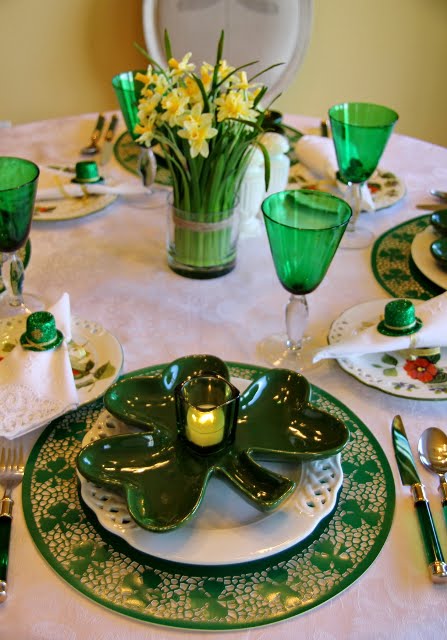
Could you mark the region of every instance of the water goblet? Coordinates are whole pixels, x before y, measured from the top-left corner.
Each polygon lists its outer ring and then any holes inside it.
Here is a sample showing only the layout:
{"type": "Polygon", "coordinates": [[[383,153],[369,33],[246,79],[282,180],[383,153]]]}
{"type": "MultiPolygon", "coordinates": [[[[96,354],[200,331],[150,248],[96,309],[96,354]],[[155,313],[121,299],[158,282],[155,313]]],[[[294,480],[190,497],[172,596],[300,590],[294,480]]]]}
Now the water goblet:
{"type": "Polygon", "coordinates": [[[0,316],[12,316],[24,313],[29,313],[42,309],[43,305],[36,297],[29,294],[23,294],[24,266],[18,251],[25,245],[29,235],[33,213],[39,174],[39,167],[31,161],[17,157],[0,157],[0,249],[2,261],[2,274],[7,290],[0,300],[0,316]]]}
{"type": "Polygon", "coordinates": [[[313,367],[312,359],[315,349],[310,338],[304,336],[308,318],[308,308],[306,296],[317,288],[322,281],[329,267],[351,217],[351,208],[347,202],[331,194],[314,190],[301,189],[278,192],[265,199],[262,205],[262,210],[274,265],[280,283],[291,294],[286,307],[286,324],[287,334],[276,334],[267,338],[258,345],[258,352],[265,361],[274,366],[300,371],[313,367]]]}
{"type": "Polygon", "coordinates": [[[136,142],[140,134],[135,133],[135,127],[138,123],[138,104],[143,84],[136,76],[144,71],[127,71],[115,75],[112,80],[112,85],[116,96],[128,131],[131,136],[133,141],[138,144],[138,163],[137,170],[142,180],[143,184],[147,189],[147,194],[150,198],[144,197],[141,206],[152,208],[156,208],[164,204],[167,196],[167,191],[160,189],[155,189],[153,186],[156,177],[157,163],[153,150],[136,142]]]}
{"type": "Polygon", "coordinates": [[[341,181],[349,185],[353,215],[342,243],[340,247],[350,249],[359,249],[369,246],[375,235],[369,230],[358,225],[358,219],[361,209],[361,195],[362,187],[375,171],[386,146],[394,126],[398,119],[398,114],[393,110],[385,106],[375,104],[358,102],[348,102],[332,106],[328,111],[339,170],[338,175],[341,181]]]}

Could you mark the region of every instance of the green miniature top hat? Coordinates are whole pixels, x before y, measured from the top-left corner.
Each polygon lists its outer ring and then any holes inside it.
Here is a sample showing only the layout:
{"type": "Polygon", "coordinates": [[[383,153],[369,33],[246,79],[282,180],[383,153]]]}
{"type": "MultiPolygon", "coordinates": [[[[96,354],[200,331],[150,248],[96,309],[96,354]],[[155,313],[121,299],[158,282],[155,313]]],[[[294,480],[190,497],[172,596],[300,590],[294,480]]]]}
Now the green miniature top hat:
{"type": "Polygon", "coordinates": [[[81,161],[77,162],[75,167],[76,177],[71,180],[75,183],[85,184],[89,184],[103,182],[104,179],[99,175],[98,167],[95,161],[87,160],[89,161],[81,161]]]}
{"type": "Polygon", "coordinates": [[[20,341],[23,348],[34,351],[45,351],[59,347],[63,341],[64,337],[62,333],[56,329],[55,317],[50,312],[44,311],[39,311],[33,313],[27,317],[26,328],[26,332],[21,335],[20,341]]]}
{"type": "Polygon", "coordinates": [[[423,324],[421,320],[416,317],[414,305],[410,300],[404,299],[390,301],[385,307],[384,319],[378,324],[377,328],[380,333],[390,336],[400,336],[409,335],[419,331],[423,324]]]}

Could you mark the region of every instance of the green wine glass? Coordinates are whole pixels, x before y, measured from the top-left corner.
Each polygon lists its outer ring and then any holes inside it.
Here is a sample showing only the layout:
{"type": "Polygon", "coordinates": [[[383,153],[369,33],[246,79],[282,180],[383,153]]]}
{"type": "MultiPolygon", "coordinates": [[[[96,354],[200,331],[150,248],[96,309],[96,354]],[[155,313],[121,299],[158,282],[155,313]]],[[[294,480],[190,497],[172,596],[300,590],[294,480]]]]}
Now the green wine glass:
{"type": "Polygon", "coordinates": [[[358,249],[367,247],[372,243],[374,235],[369,229],[359,226],[358,219],[361,209],[361,195],[362,187],[375,171],[394,127],[398,119],[398,114],[388,107],[375,104],[358,102],[349,102],[335,105],[329,109],[329,116],[341,181],[349,185],[353,216],[342,244],[342,248],[358,249]]]}
{"type": "Polygon", "coordinates": [[[25,245],[29,235],[33,213],[39,175],[40,171],[37,165],[28,160],[17,157],[0,157],[0,249],[2,261],[2,272],[7,290],[0,300],[0,316],[12,316],[24,313],[30,313],[43,308],[42,302],[30,294],[23,294],[24,266],[18,251],[25,245]]]}
{"type": "Polygon", "coordinates": [[[138,146],[138,160],[137,169],[138,173],[142,179],[143,184],[147,189],[147,195],[152,197],[149,200],[146,196],[139,204],[134,198],[133,202],[139,206],[152,208],[156,208],[165,203],[167,195],[165,190],[152,188],[156,178],[157,164],[153,150],[137,142],[139,134],[135,133],[135,128],[138,123],[138,105],[141,93],[144,86],[143,82],[137,79],[137,75],[140,73],[144,74],[144,71],[133,70],[120,73],[116,75],[112,78],[112,85],[120,107],[127,129],[133,140],[138,146]]]}
{"type": "Polygon", "coordinates": [[[308,306],[306,296],[317,288],[323,279],[330,265],[351,217],[351,208],[347,202],[329,193],[312,190],[301,189],[278,192],[265,199],[262,205],[262,210],[271,252],[277,275],[283,287],[291,294],[286,307],[286,324],[287,334],[278,334],[268,337],[258,345],[258,352],[265,361],[274,366],[300,371],[313,367],[312,359],[315,349],[309,337],[303,337],[308,319],[308,306]]]}

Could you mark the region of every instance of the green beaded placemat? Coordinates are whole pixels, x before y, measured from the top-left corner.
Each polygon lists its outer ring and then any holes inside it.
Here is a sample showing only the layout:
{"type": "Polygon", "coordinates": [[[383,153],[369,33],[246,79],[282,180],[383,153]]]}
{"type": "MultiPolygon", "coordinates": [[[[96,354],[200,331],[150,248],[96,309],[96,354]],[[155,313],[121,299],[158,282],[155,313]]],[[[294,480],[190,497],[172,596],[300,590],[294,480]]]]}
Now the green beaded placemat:
{"type": "MultiPolygon", "coordinates": [[[[113,610],[137,619],[173,627],[209,630],[228,630],[268,624],[303,613],[331,599],[359,579],[378,555],[389,534],[395,505],[395,488],[391,470],[382,448],[369,430],[348,408],[323,390],[312,386],[312,403],[342,419],[350,429],[351,438],[342,455],[344,479],[336,509],[306,540],[274,556],[249,563],[216,567],[185,565],[157,559],[133,549],[123,540],[105,531],[79,497],[75,465],[85,431],[90,427],[103,407],[100,400],[58,419],[48,426],[35,445],[27,463],[23,485],[23,506],[26,522],[37,548],[53,569],[73,587],[91,599],[113,610]]],[[[228,362],[231,375],[249,381],[266,370],[259,367],[228,362]]],[[[151,374],[160,373],[166,365],[157,365],[137,372],[151,374]]]]}
{"type": "Polygon", "coordinates": [[[411,245],[415,235],[423,231],[430,223],[430,215],[424,215],[403,223],[387,231],[375,241],[372,251],[371,258],[372,270],[377,281],[384,289],[394,297],[401,297],[426,300],[443,293],[443,289],[434,284],[421,273],[415,265],[411,255],[411,245]]]}

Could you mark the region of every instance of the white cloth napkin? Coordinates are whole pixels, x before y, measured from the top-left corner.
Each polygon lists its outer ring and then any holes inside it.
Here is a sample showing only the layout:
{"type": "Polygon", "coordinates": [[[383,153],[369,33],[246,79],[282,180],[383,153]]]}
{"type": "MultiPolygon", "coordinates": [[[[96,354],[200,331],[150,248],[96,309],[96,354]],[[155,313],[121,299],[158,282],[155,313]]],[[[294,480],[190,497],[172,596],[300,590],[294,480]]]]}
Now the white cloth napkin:
{"type": "Polygon", "coordinates": [[[69,295],[65,293],[48,311],[54,315],[57,327],[64,335],[64,342],[57,349],[38,352],[24,349],[19,343],[0,363],[0,436],[12,439],[44,425],[59,416],[74,409],[80,404],[70,363],[67,343],[71,338],[71,324],[69,295]]]}
{"type": "MultiPolygon", "coordinates": [[[[422,320],[423,326],[418,332],[405,336],[387,336],[382,334],[377,330],[376,325],[370,327],[357,333],[350,338],[328,346],[317,351],[313,359],[314,363],[326,358],[339,358],[364,355],[371,353],[377,353],[404,350],[409,348],[442,347],[447,346],[447,292],[426,301],[415,305],[416,316],[422,320]]],[[[371,322],[378,322],[379,318],[371,318],[371,322]]]]}
{"type": "MultiPolygon", "coordinates": [[[[322,137],[314,135],[304,135],[295,143],[295,152],[300,162],[311,174],[306,177],[311,180],[316,179],[321,182],[322,190],[326,186],[336,187],[341,194],[345,195],[348,189],[347,185],[341,182],[336,179],[336,174],[338,170],[338,165],[333,140],[327,137],[322,137]]],[[[373,211],[375,208],[374,201],[367,185],[365,183],[361,189],[361,209],[364,211],[373,211]]]]}
{"type": "Polygon", "coordinates": [[[68,198],[78,198],[87,195],[107,195],[130,196],[139,196],[148,193],[147,189],[143,184],[122,183],[115,185],[107,185],[103,183],[85,184],[80,184],[68,182],[64,182],[57,186],[38,189],[36,197],[36,201],[45,200],[52,200],[68,198]]]}

